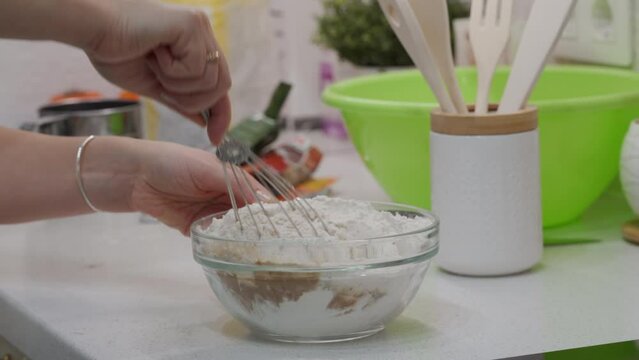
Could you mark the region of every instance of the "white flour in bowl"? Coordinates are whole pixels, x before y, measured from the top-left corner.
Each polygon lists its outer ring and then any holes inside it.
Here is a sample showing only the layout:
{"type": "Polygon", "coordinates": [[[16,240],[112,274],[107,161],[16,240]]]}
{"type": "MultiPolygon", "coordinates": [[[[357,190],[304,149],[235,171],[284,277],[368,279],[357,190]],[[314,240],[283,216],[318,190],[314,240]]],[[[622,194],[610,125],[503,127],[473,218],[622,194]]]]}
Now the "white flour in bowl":
{"type": "Polygon", "coordinates": [[[346,240],[359,240],[404,234],[423,229],[433,224],[430,219],[422,217],[410,217],[377,210],[369,202],[321,196],[306,200],[311,207],[319,214],[321,220],[312,214],[312,227],[300,207],[293,207],[288,203],[266,203],[263,208],[256,204],[250,205],[252,216],[247,206],[239,209],[239,223],[236,219],[234,212],[230,211],[222,218],[213,220],[205,233],[217,238],[238,240],[242,242],[215,243],[209,251],[218,256],[230,261],[239,261],[243,263],[260,263],[310,265],[324,265],[344,262],[349,260],[360,261],[375,259],[388,260],[406,253],[411,245],[404,238],[398,243],[392,240],[380,240],[369,246],[354,249],[341,243],[346,240]],[[285,249],[263,244],[275,240],[290,240],[285,249]],[[285,213],[280,206],[285,206],[285,213]],[[264,215],[264,209],[269,216],[264,215]]]}
{"type": "MultiPolygon", "coordinates": [[[[371,269],[365,267],[342,271],[228,271],[205,269],[209,282],[220,300],[228,310],[257,332],[274,337],[305,339],[358,337],[381,330],[386,322],[398,315],[410,301],[419,287],[429,264],[429,259],[410,263],[371,269]]],[[[253,218],[246,207],[239,209],[240,226],[232,210],[220,219],[214,219],[205,232],[209,235],[222,240],[203,244],[203,252],[219,260],[240,264],[303,266],[318,267],[381,263],[409,258],[423,252],[432,244],[424,230],[432,224],[432,220],[421,216],[412,217],[378,210],[368,202],[324,197],[307,200],[323,221],[316,218],[312,222],[317,235],[299,208],[293,210],[288,203],[264,203],[264,211],[258,204],[250,205],[253,218]],[[348,240],[373,239],[354,244],[348,240]],[[285,206],[291,221],[279,206],[285,206]],[[285,244],[277,245],[278,240],[284,240],[285,244]],[[263,211],[268,213],[271,223],[263,211]],[[409,234],[399,237],[390,236],[409,234]]]]}
{"type": "MultiPolygon", "coordinates": [[[[320,196],[305,201],[319,214],[326,225],[326,230],[320,220],[313,220],[313,226],[319,233],[316,235],[301,211],[285,203],[265,203],[264,208],[271,219],[277,231],[271,225],[260,206],[256,204],[249,206],[255,217],[256,223],[251,217],[247,207],[241,208],[238,213],[243,227],[243,232],[233,212],[229,212],[221,219],[214,219],[208,230],[210,235],[222,238],[256,241],[287,239],[299,239],[300,237],[293,223],[299,228],[303,237],[316,238],[326,241],[365,239],[406,233],[424,228],[431,224],[427,218],[410,218],[376,210],[369,202],[320,196]],[[279,205],[284,205],[293,222],[289,220],[279,205]],[[260,231],[263,237],[258,236],[256,228],[260,231]]],[[[307,211],[311,217],[315,217],[312,212],[307,211]]]]}

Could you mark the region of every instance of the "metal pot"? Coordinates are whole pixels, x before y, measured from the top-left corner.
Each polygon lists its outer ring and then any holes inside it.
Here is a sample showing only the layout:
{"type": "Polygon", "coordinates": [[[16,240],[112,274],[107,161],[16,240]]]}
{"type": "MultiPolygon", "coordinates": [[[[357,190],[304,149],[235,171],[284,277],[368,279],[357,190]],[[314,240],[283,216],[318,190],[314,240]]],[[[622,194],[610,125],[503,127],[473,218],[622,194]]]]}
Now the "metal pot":
{"type": "Polygon", "coordinates": [[[68,136],[111,135],[138,138],[144,138],[144,129],[140,103],[135,101],[113,100],[96,101],[49,105],[39,109],[40,122],[24,124],[21,128],[25,130],[29,130],[51,135],[68,136]]]}

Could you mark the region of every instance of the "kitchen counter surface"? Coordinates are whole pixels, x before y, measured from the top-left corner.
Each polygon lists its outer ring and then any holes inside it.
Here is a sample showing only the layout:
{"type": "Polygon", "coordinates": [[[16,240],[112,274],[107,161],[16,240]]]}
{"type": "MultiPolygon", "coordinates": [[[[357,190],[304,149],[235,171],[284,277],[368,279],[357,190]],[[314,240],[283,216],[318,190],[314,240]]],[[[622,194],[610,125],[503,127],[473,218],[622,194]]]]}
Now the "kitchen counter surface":
{"type": "MultiPolygon", "coordinates": [[[[504,278],[467,278],[450,275],[433,267],[428,273],[421,289],[408,309],[382,333],[361,341],[324,345],[296,345],[272,343],[253,338],[240,324],[227,315],[209,288],[200,268],[192,259],[189,240],[159,224],[141,223],[139,215],[98,214],[70,219],[0,227],[0,335],[34,359],[380,359],[489,359],[629,340],[639,339],[639,287],[637,283],[639,248],[620,240],[618,223],[629,214],[623,210],[603,216],[593,209],[579,224],[550,232],[551,236],[603,240],[584,244],[547,247],[541,264],[531,272],[504,278]]],[[[388,199],[361,164],[351,147],[341,145],[328,152],[320,173],[341,176],[336,191],[351,197],[381,200],[388,199]]],[[[597,206],[603,210],[623,201],[617,190],[603,197],[597,206]]]]}

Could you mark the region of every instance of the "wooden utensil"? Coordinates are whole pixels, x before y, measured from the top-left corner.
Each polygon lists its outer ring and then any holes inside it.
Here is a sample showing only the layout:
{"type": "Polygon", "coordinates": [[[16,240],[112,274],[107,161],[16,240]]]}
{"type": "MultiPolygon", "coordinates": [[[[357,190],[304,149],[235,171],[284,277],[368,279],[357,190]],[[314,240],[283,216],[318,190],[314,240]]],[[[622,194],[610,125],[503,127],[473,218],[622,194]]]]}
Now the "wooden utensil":
{"type": "Polygon", "coordinates": [[[415,14],[428,44],[432,52],[440,74],[450,96],[457,113],[464,114],[468,112],[466,104],[461,92],[456,75],[451,46],[450,26],[449,19],[448,8],[446,0],[409,0],[415,14]]]}
{"type": "Polygon", "coordinates": [[[560,35],[575,4],[575,0],[536,0],[525,28],[506,88],[497,113],[509,113],[518,111],[524,108],[533,89],[541,73],[551,51],[554,47],[560,35]]]}
{"type": "Polygon", "coordinates": [[[488,113],[489,95],[494,73],[500,59],[509,39],[512,11],[512,0],[472,0],[471,13],[469,28],[470,39],[476,62],[478,77],[478,87],[475,108],[475,113],[479,115],[488,113]]]}
{"type": "Polygon", "coordinates": [[[626,241],[639,245],[639,220],[632,220],[634,221],[630,221],[623,225],[622,230],[623,236],[626,241]]]}
{"type": "Polygon", "coordinates": [[[402,44],[424,77],[436,96],[443,111],[447,113],[456,113],[455,107],[447,91],[441,76],[438,70],[437,63],[422,31],[418,20],[408,0],[379,0],[380,5],[391,26],[402,44]]]}

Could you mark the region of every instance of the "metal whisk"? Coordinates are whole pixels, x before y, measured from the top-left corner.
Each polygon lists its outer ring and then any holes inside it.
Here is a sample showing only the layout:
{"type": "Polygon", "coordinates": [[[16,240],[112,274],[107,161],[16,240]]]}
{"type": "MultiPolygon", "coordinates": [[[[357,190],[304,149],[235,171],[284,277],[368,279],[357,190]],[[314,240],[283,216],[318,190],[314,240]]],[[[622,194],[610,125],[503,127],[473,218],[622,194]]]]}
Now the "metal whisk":
{"type": "MultiPolygon", "coordinates": [[[[294,186],[276,172],[255,154],[251,150],[247,145],[227,136],[218,147],[216,155],[227,166],[223,167],[225,181],[235,216],[243,232],[245,225],[240,218],[237,203],[236,195],[232,185],[233,180],[239,185],[239,195],[245,204],[248,204],[248,196],[244,189],[250,193],[263,212],[276,235],[280,233],[265,208],[264,204],[257,191],[250,184],[247,173],[238,167],[245,165],[249,166],[256,178],[269,186],[284,198],[292,211],[297,211],[309,225],[312,230],[314,236],[320,236],[315,221],[319,223],[325,231],[329,232],[327,225],[317,211],[295,190],[294,186]]],[[[295,229],[300,237],[305,236],[293,219],[282,202],[277,201],[278,206],[295,229]]],[[[262,234],[254,213],[250,206],[246,206],[247,210],[260,238],[262,234]]]]}

